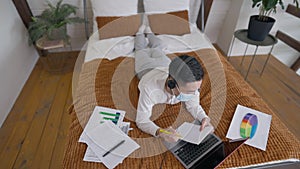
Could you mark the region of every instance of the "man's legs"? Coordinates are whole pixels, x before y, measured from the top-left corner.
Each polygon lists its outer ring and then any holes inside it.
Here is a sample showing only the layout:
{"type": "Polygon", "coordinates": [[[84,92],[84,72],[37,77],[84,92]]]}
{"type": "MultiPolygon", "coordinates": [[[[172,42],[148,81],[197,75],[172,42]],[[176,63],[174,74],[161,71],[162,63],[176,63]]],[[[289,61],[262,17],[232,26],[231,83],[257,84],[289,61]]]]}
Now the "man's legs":
{"type": "MultiPolygon", "coordinates": [[[[163,47],[163,42],[152,33],[147,33],[147,36],[149,40],[149,45],[151,49],[152,53],[151,51],[151,57],[154,58],[161,58],[158,60],[162,60],[160,61],[165,62],[169,64],[169,60],[170,60],[165,54],[163,51],[164,45],[163,47]]],[[[157,66],[162,66],[161,63],[157,66]]]]}
{"type": "Polygon", "coordinates": [[[150,32],[152,33],[147,33],[147,37],[149,40],[149,47],[152,48],[157,48],[162,50],[163,48],[162,49],[163,45],[161,44],[163,44],[161,40],[154,35],[154,33],[150,32]]]}
{"type": "Polygon", "coordinates": [[[152,33],[146,32],[149,42],[149,47],[151,48],[147,48],[147,42],[145,37],[144,34],[140,34],[141,30],[145,31],[147,31],[147,27],[146,30],[145,30],[144,25],[142,25],[135,37],[135,71],[137,74],[139,79],[141,79],[143,75],[144,75],[151,70],[157,67],[168,67],[171,61],[164,53],[162,50],[162,41],[158,38],[152,33]]]}
{"type": "Polygon", "coordinates": [[[135,51],[141,50],[147,48],[148,43],[147,42],[147,41],[143,32],[141,33],[139,29],[139,32],[137,32],[135,39],[134,45],[135,49],[135,51]]]}
{"type": "Polygon", "coordinates": [[[135,71],[139,79],[141,79],[143,75],[150,71],[149,66],[151,63],[150,55],[151,55],[149,48],[147,48],[148,43],[147,42],[145,35],[144,36],[145,25],[142,25],[139,29],[139,30],[136,34],[134,45],[135,47],[135,71]]]}

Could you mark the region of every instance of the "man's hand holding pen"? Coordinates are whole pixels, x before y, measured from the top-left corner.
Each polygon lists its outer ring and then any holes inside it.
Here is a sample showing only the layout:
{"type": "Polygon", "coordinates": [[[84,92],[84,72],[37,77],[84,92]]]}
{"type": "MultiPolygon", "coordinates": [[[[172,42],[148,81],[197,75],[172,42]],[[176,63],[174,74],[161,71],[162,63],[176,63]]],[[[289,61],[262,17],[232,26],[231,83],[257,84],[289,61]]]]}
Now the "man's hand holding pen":
{"type": "Polygon", "coordinates": [[[172,127],[168,127],[170,128],[164,129],[159,128],[157,131],[157,136],[158,136],[164,139],[165,141],[170,142],[177,142],[180,137],[181,139],[181,137],[172,127]]]}

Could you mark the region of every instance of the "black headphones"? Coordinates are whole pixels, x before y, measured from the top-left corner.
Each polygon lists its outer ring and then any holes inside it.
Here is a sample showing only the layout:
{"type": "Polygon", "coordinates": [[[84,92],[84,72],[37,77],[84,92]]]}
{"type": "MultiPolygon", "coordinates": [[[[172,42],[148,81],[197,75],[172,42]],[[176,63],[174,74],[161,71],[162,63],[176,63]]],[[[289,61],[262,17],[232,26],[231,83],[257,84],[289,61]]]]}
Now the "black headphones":
{"type": "Polygon", "coordinates": [[[167,86],[171,89],[174,89],[176,87],[177,83],[173,78],[172,80],[168,80],[167,82],[167,86]]]}

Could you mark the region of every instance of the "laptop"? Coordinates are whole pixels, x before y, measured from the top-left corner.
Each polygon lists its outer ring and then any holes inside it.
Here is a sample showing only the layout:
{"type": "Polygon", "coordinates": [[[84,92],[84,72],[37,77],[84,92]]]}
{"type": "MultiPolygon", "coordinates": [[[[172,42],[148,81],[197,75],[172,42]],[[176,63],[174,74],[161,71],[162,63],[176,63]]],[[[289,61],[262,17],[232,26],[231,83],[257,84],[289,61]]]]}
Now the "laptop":
{"type": "Polygon", "coordinates": [[[215,168],[222,164],[231,154],[241,147],[247,139],[244,139],[236,142],[222,141],[219,137],[212,133],[210,134],[198,145],[190,143],[180,140],[175,143],[170,143],[164,142],[165,145],[172,153],[183,166],[188,169],[202,168],[206,169],[215,168]]]}

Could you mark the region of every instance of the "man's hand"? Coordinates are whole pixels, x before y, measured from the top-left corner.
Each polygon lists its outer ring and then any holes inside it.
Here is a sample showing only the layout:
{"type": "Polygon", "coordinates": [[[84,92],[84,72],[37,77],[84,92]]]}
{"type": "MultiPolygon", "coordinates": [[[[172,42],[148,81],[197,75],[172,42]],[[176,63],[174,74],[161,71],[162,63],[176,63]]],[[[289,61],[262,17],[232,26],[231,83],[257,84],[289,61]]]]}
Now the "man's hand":
{"type": "Polygon", "coordinates": [[[159,131],[161,130],[161,129],[158,129],[158,136],[159,136],[165,140],[166,141],[171,143],[173,142],[177,142],[180,137],[178,133],[171,127],[170,127],[166,129],[162,129],[164,131],[166,132],[159,131]]]}
{"type": "Polygon", "coordinates": [[[211,124],[210,123],[210,119],[208,118],[203,118],[201,122],[200,132],[201,131],[207,126],[210,126],[211,124]]]}

